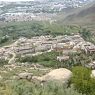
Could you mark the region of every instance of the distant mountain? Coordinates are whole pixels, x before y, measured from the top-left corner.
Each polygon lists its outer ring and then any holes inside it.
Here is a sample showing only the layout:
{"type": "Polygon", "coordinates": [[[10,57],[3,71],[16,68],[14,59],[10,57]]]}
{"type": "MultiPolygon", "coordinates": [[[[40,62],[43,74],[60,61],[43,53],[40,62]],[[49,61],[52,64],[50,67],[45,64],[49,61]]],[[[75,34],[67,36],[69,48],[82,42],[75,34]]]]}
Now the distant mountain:
{"type": "Polygon", "coordinates": [[[94,23],[95,21],[95,1],[93,1],[93,3],[87,5],[81,8],[79,8],[71,12],[72,13],[68,15],[63,21],[65,23],[76,23],[80,24],[84,23],[88,24],[86,23],[94,23]]]}
{"type": "Polygon", "coordinates": [[[57,16],[59,17],[56,17],[57,21],[56,23],[67,25],[76,25],[86,28],[92,32],[95,33],[95,0],[91,3],[89,4],[88,4],[85,6],[80,8],[76,8],[65,10],[65,13],[61,13],[61,14],[57,16]]]}

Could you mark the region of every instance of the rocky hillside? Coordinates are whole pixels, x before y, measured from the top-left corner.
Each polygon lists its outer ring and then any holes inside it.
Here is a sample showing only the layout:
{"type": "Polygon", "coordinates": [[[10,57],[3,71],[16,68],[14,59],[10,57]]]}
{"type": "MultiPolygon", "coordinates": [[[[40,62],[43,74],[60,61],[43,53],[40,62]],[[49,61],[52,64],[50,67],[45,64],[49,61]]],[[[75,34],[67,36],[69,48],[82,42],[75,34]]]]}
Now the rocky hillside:
{"type": "Polygon", "coordinates": [[[58,19],[57,18],[57,23],[61,24],[65,25],[63,24],[68,25],[78,25],[87,29],[93,32],[94,34],[95,28],[95,1],[92,1],[94,2],[87,5],[83,6],[85,7],[77,8],[75,10],[75,8],[68,11],[66,9],[65,13],[67,14],[61,13],[62,14],[57,17],[58,19]]]}
{"type": "Polygon", "coordinates": [[[82,24],[86,23],[86,24],[90,23],[94,23],[95,21],[95,0],[94,2],[90,4],[85,6],[82,8],[80,8],[76,10],[65,18],[64,21],[66,23],[76,23],[80,24],[84,23],[82,24]]]}

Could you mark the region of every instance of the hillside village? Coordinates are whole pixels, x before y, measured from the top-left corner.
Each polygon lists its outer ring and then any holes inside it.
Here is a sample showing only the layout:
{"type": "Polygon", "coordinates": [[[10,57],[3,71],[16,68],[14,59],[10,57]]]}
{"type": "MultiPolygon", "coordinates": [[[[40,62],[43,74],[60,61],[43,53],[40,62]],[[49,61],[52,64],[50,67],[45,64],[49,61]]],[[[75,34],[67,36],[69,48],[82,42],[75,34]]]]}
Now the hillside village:
{"type": "MultiPolygon", "coordinates": [[[[30,39],[28,39],[24,37],[19,38],[19,39],[12,44],[0,48],[0,58],[3,59],[9,60],[12,59],[10,58],[15,59],[16,55],[20,55],[24,56],[29,55],[35,56],[41,54],[45,52],[57,51],[58,52],[63,52],[63,55],[57,57],[58,60],[61,61],[67,59],[69,59],[68,54],[71,53],[80,51],[84,51],[86,54],[91,53],[89,54],[94,53],[95,53],[95,45],[93,43],[85,41],[81,36],[82,35],[76,34],[78,35],[66,36],[68,35],[58,36],[54,37],[50,35],[46,36],[39,36],[33,37],[30,39]]],[[[12,62],[8,62],[10,63],[14,62],[15,61],[11,60],[12,62]]]]}
{"type": "MultiPolygon", "coordinates": [[[[93,43],[85,41],[81,36],[80,34],[76,34],[75,36],[74,34],[70,36],[69,35],[65,35],[59,36],[54,37],[50,35],[44,36],[37,36],[33,37],[30,39],[23,37],[20,38],[13,43],[9,45],[1,47],[0,50],[0,60],[4,59],[7,60],[8,60],[8,64],[3,65],[2,69],[0,66],[0,80],[6,79],[10,81],[15,81],[15,80],[19,81],[24,79],[25,80],[29,81],[31,84],[31,82],[35,84],[35,83],[40,82],[41,86],[45,85],[43,84],[45,83],[56,80],[56,81],[60,81],[64,84],[68,83],[71,78],[73,74],[72,73],[69,69],[63,68],[59,68],[55,69],[52,67],[46,67],[38,63],[33,63],[31,64],[27,62],[23,63],[20,63],[16,62],[17,55],[21,55],[22,57],[27,56],[32,56],[32,57],[36,56],[50,52],[54,51],[57,52],[62,52],[61,54],[59,53],[59,54],[55,59],[60,62],[57,63],[63,62],[63,63],[68,60],[70,60],[69,52],[70,53],[77,53],[81,51],[85,53],[86,55],[90,54],[94,54],[95,52],[95,46],[93,43]]],[[[95,78],[95,60],[92,60],[90,63],[86,64],[85,65],[86,68],[91,68],[91,75],[90,73],[91,78],[95,78]]]]}

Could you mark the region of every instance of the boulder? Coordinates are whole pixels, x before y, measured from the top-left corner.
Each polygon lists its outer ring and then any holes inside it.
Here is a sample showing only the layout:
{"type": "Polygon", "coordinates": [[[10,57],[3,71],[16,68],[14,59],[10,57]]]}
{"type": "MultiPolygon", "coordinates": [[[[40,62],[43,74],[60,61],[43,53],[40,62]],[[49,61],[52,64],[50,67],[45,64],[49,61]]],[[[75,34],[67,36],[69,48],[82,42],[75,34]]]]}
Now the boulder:
{"type": "Polygon", "coordinates": [[[0,80],[4,79],[3,78],[0,74],[0,80]]]}
{"type": "Polygon", "coordinates": [[[64,83],[67,83],[70,79],[72,76],[72,72],[69,70],[65,68],[59,68],[61,69],[57,69],[53,70],[47,74],[41,77],[35,77],[36,79],[42,82],[55,81],[53,80],[57,81],[60,81],[64,83]]]}
{"type": "Polygon", "coordinates": [[[92,70],[91,74],[91,78],[95,78],[95,70],[92,70]]]}
{"type": "Polygon", "coordinates": [[[22,73],[18,74],[19,79],[24,79],[31,80],[33,75],[34,74],[30,73],[24,72],[26,73],[22,73]]]}

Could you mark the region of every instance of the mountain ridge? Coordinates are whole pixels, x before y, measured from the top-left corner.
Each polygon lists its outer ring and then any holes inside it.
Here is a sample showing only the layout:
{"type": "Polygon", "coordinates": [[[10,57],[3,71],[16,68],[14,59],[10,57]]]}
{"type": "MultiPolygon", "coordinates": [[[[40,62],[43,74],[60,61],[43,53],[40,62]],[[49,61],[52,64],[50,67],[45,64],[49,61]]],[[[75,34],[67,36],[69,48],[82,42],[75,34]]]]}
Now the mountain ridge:
{"type": "Polygon", "coordinates": [[[65,19],[63,19],[64,24],[65,23],[92,23],[92,20],[94,23],[95,19],[95,1],[93,1],[93,3],[87,5],[82,8],[76,9],[73,13],[69,14],[65,19]],[[86,22],[84,22],[84,21],[85,21],[86,22]]]}

